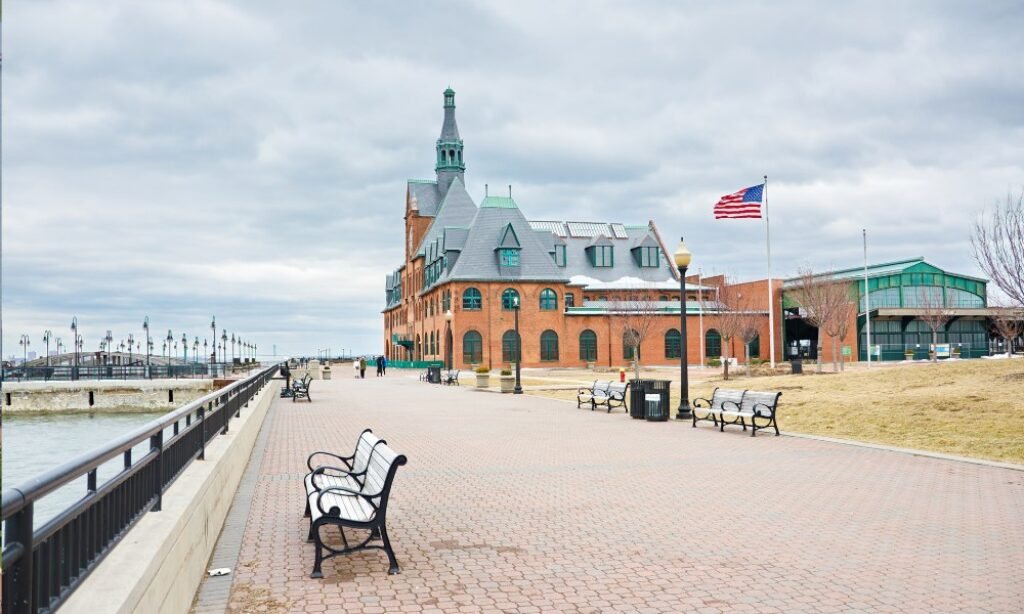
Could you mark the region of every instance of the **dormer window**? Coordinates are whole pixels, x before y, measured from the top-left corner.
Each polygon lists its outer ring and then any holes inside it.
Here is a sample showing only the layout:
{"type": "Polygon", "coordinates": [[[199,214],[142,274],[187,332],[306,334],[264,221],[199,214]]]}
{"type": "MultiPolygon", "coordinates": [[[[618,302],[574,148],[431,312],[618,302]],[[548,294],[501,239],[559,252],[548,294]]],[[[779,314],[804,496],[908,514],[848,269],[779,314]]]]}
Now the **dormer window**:
{"type": "Polygon", "coordinates": [[[654,268],[659,266],[659,248],[650,246],[641,246],[633,250],[634,257],[638,266],[645,268],[654,268]]]}
{"type": "Polygon", "coordinates": [[[614,267],[614,259],[613,246],[609,245],[596,245],[587,248],[588,253],[592,266],[597,267],[614,267]]]}
{"type": "Polygon", "coordinates": [[[518,249],[503,248],[499,250],[499,260],[500,266],[507,267],[516,267],[520,266],[520,255],[518,249]]]}
{"type": "Polygon", "coordinates": [[[557,266],[561,267],[565,267],[567,264],[567,247],[564,245],[554,245],[554,259],[557,266]]]}

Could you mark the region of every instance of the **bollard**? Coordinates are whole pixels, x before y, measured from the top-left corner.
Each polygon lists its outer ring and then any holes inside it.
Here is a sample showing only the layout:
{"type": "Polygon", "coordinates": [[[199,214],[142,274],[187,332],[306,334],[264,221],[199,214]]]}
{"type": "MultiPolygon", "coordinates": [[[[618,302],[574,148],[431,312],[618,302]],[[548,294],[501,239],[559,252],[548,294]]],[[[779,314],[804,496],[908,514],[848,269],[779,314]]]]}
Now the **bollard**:
{"type": "Polygon", "coordinates": [[[626,382],[625,381],[625,369],[621,367],[619,372],[620,378],[620,383],[626,382]]]}

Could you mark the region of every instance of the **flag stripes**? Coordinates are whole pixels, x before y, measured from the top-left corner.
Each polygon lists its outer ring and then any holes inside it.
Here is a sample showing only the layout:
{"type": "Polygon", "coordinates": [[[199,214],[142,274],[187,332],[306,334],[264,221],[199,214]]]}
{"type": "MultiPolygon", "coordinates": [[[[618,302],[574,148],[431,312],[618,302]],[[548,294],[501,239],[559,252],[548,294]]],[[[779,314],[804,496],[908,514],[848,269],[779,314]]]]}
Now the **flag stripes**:
{"type": "Polygon", "coordinates": [[[721,197],[714,207],[714,219],[760,219],[764,184],[758,184],[721,197]]]}

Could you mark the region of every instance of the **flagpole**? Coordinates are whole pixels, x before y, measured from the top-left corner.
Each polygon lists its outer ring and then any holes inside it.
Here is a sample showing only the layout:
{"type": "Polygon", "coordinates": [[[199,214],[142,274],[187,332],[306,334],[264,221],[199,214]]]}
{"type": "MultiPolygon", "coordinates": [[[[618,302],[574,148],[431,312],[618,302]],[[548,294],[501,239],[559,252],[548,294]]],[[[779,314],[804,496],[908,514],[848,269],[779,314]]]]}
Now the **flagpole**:
{"type": "Polygon", "coordinates": [[[768,211],[767,186],[767,175],[764,175],[763,194],[764,211],[765,215],[768,276],[768,289],[769,329],[769,338],[770,364],[773,370],[776,366],[775,351],[774,314],[771,263],[770,234],[770,225],[768,211]]]}
{"type": "Polygon", "coordinates": [[[869,287],[868,282],[868,267],[867,254],[866,229],[862,229],[863,237],[864,265],[863,278],[864,276],[864,304],[865,312],[866,340],[867,346],[866,350],[867,364],[867,368],[871,369],[871,340],[870,317],[869,287]]]}
{"type": "Polygon", "coordinates": [[[704,367],[706,362],[705,345],[705,339],[703,321],[703,305],[704,299],[703,295],[702,274],[702,269],[698,268],[698,287],[699,309],[700,346],[701,350],[701,356],[700,360],[702,369],[704,367]]]}

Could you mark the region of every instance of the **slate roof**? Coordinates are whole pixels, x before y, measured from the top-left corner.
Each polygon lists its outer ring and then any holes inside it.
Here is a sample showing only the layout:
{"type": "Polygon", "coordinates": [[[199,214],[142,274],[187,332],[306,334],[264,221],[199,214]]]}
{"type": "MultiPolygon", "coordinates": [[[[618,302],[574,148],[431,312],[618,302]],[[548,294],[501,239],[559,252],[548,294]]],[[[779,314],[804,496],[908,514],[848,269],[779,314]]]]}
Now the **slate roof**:
{"type": "Polygon", "coordinates": [[[425,248],[433,242],[442,237],[446,227],[467,227],[473,219],[477,212],[476,205],[466,190],[461,178],[457,176],[452,182],[444,198],[438,206],[434,215],[434,219],[416,251],[417,255],[425,255],[425,248]]]}
{"type": "Polygon", "coordinates": [[[471,223],[465,245],[458,259],[446,278],[450,280],[500,280],[504,279],[556,281],[565,282],[568,278],[563,269],[555,264],[546,244],[538,236],[510,197],[488,197],[481,205],[471,223]],[[495,251],[510,224],[520,243],[520,267],[499,267],[495,251]]]}
{"type": "Polygon", "coordinates": [[[419,212],[421,216],[433,217],[436,213],[441,199],[436,181],[420,180],[408,180],[407,187],[411,198],[415,198],[419,212]]]}
{"type": "MultiPolygon", "coordinates": [[[[600,226],[623,238],[607,234],[596,236],[582,232],[568,233],[563,239],[566,246],[567,265],[561,269],[574,285],[584,285],[594,289],[608,289],[628,287],[677,288],[679,284],[672,272],[667,255],[659,248],[659,267],[639,267],[633,257],[632,248],[643,246],[659,246],[653,235],[653,230],[646,226],[624,226],[620,224],[605,224],[572,222],[566,223],[567,229],[580,231],[585,228],[595,232],[600,226]],[[604,245],[611,244],[614,249],[614,267],[595,267],[591,265],[585,249],[595,243],[604,245]]],[[[551,222],[542,222],[545,226],[551,222]]]]}

